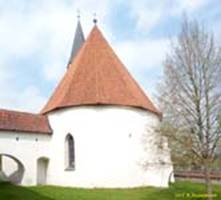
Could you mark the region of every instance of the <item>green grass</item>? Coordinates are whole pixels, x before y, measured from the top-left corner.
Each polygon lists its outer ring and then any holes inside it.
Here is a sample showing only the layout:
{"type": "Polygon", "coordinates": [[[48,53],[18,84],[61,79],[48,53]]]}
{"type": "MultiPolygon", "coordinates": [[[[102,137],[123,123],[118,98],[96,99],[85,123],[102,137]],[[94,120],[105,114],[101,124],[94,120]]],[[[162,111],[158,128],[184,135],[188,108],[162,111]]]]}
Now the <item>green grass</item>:
{"type": "MultiPolygon", "coordinates": [[[[69,188],[50,186],[24,187],[11,185],[6,183],[0,183],[0,200],[176,200],[187,200],[189,199],[194,200],[198,199],[201,200],[206,198],[193,197],[195,198],[187,197],[188,194],[192,195],[193,194],[205,194],[205,188],[203,184],[194,183],[188,182],[178,182],[173,184],[168,188],[159,188],[149,187],[130,189],[87,189],[73,188],[69,188]],[[186,198],[181,196],[186,195],[186,198]]],[[[221,185],[213,185],[213,193],[218,196],[213,200],[221,200],[221,185]]]]}

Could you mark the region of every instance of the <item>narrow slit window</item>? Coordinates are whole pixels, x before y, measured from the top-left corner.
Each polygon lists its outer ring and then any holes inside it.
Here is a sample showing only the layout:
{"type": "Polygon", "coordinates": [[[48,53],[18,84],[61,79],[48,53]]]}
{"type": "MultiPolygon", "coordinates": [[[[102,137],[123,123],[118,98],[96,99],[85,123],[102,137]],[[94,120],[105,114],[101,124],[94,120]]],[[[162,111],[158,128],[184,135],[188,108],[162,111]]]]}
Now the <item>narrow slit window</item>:
{"type": "Polygon", "coordinates": [[[72,135],[70,134],[69,133],[66,137],[65,143],[65,147],[66,151],[65,152],[66,156],[65,154],[66,160],[65,158],[66,162],[65,160],[66,169],[69,170],[74,170],[75,168],[75,150],[74,139],[72,135]]]}

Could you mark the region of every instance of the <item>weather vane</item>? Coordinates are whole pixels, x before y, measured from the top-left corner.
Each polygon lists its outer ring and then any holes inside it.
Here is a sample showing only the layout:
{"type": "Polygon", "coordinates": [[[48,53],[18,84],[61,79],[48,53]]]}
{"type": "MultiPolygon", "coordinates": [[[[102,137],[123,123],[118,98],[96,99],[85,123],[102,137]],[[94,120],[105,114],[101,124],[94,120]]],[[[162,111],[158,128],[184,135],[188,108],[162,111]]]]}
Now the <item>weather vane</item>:
{"type": "Polygon", "coordinates": [[[96,26],[97,22],[97,16],[95,12],[94,14],[93,17],[94,15],[93,21],[96,26]]]}
{"type": "Polygon", "coordinates": [[[77,17],[79,21],[80,19],[80,11],[81,10],[77,9],[77,17]]]}

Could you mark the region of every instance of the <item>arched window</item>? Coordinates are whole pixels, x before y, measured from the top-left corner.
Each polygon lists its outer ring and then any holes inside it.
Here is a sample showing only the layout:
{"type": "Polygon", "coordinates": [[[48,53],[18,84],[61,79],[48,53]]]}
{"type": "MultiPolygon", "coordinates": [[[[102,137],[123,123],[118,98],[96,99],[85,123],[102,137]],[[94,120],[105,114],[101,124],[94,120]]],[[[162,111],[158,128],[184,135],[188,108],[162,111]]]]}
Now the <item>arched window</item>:
{"type": "Polygon", "coordinates": [[[75,152],[74,139],[72,135],[70,134],[69,133],[66,137],[65,142],[65,166],[67,170],[74,170],[75,168],[75,152]]]}

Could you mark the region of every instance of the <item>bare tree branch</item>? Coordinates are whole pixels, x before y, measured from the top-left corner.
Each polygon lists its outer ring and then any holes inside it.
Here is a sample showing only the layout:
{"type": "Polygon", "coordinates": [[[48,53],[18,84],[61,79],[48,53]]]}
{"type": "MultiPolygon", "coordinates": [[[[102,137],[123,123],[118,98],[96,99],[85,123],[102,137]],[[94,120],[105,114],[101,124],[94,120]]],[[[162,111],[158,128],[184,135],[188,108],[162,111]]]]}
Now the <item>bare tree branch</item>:
{"type": "MultiPolygon", "coordinates": [[[[165,116],[163,126],[166,124],[170,124],[170,130],[175,132],[171,133],[167,129],[162,128],[162,134],[165,134],[165,130],[167,136],[175,148],[171,145],[172,151],[177,152],[177,144],[187,154],[191,155],[191,154],[198,158],[199,165],[204,167],[208,192],[211,192],[209,173],[211,169],[211,166],[217,157],[217,153],[221,151],[220,147],[221,137],[221,83],[220,79],[221,75],[221,49],[215,42],[213,34],[205,31],[204,27],[198,24],[198,22],[185,19],[182,26],[182,29],[178,37],[176,42],[172,42],[171,51],[167,56],[164,66],[164,79],[161,85],[160,97],[159,100],[165,116]]],[[[180,157],[177,154],[175,158],[180,157]]]]}

